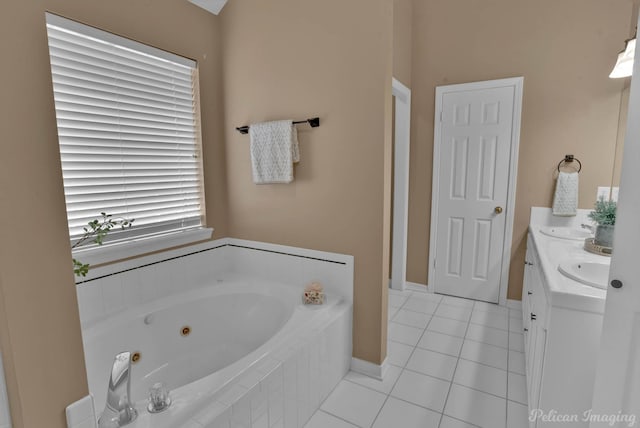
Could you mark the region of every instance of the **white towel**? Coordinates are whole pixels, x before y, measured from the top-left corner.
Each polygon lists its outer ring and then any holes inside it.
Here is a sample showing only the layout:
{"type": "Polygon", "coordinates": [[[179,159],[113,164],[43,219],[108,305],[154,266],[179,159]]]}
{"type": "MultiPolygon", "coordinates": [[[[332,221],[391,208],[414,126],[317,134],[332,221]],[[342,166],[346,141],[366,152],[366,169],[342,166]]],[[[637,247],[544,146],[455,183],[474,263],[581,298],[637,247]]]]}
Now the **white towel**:
{"type": "Polygon", "coordinates": [[[579,176],[578,172],[559,172],[556,185],[552,211],[553,215],[558,216],[576,216],[577,212],[578,202],[579,176]]]}
{"type": "Polygon", "coordinates": [[[291,120],[283,120],[263,123],[251,124],[249,128],[250,138],[253,181],[257,184],[284,183],[289,183],[293,181],[293,163],[299,162],[299,151],[297,135],[297,131],[291,120]]]}

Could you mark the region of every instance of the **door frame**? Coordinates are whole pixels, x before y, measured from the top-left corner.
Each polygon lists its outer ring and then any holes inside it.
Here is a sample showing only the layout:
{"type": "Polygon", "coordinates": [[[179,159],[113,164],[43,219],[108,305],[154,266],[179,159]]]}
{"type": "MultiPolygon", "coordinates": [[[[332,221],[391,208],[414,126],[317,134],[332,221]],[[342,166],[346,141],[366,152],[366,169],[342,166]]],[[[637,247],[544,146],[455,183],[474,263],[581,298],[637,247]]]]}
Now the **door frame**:
{"type": "Polygon", "coordinates": [[[432,185],[428,272],[428,292],[435,292],[435,276],[433,268],[436,258],[437,221],[440,173],[441,137],[442,98],[447,93],[510,87],[514,87],[513,124],[511,142],[511,150],[509,164],[509,174],[506,207],[505,231],[503,244],[502,265],[500,278],[499,305],[507,305],[507,296],[515,210],[515,197],[517,178],[518,157],[519,149],[524,77],[515,77],[495,80],[449,85],[436,87],[434,126],[434,140],[432,185]]]}
{"type": "Polygon", "coordinates": [[[392,93],[395,98],[395,118],[394,155],[394,185],[393,208],[393,226],[392,261],[390,285],[392,289],[403,291],[406,287],[407,244],[408,228],[409,173],[410,149],[411,90],[393,77],[392,82],[392,93]]]}

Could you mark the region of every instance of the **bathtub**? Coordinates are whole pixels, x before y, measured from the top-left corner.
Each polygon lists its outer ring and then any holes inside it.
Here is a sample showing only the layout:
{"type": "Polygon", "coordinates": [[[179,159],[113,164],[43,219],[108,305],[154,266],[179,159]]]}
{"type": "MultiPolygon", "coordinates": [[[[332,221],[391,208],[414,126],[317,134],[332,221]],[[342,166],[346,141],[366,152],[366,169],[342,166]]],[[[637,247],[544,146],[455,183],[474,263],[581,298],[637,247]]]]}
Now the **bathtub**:
{"type": "Polygon", "coordinates": [[[301,427],[348,369],[350,348],[351,303],[337,296],[328,295],[323,306],[306,306],[301,303],[301,289],[287,284],[236,273],[198,288],[130,308],[111,317],[83,326],[83,336],[89,388],[95,400],[95,408],[98,418],[104,408],[109,377],[114,355],[125,350],[140,357],[132,365],[131,397],[140,416],[129,427],[136,428],[218,427],[234,421],[240,426],[301,427]],[[172,406],[162,413],[150,414],[146,409],[149,388],[157,382],[163,382],[171,391],[172,406]],[[329,330],[333,327],[348,331],[348,335],[329,330]]]}

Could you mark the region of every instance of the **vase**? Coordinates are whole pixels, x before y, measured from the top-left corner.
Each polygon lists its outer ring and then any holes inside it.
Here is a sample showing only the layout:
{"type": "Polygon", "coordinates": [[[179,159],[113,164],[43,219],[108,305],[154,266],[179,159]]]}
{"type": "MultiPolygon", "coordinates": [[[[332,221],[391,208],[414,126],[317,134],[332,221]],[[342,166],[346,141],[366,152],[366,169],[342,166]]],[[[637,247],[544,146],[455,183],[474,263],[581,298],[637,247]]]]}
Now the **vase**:
{"type": "Polygon", "coordinates": [[[613,243],[614,225],[597,225],[595,232],[595,236],[594,243],[599,246],[611,248],[613,247],[613,243]]]}

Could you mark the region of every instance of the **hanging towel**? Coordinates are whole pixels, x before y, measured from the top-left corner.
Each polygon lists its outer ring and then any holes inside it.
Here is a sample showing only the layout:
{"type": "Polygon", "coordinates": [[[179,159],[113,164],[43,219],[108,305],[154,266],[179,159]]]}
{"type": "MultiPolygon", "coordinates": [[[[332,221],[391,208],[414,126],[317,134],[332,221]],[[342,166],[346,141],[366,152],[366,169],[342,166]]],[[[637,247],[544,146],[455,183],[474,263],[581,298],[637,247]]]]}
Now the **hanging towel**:
{"type": "Polygon", "coordinates": [[[293,124],[292,120],[285,120],[253,124],[249,126],[253,180],[255,184],[288,183],[293,182],[293,163],[299,162],[299,149],[296,129],[293,124]]]}
{"type": "Polygon", "coordinates": [[[578,172],[559,172],[554,198],[552,212],[556,216],[576,216],[577,212],[578,202],[579,176],[578,172]]]}

